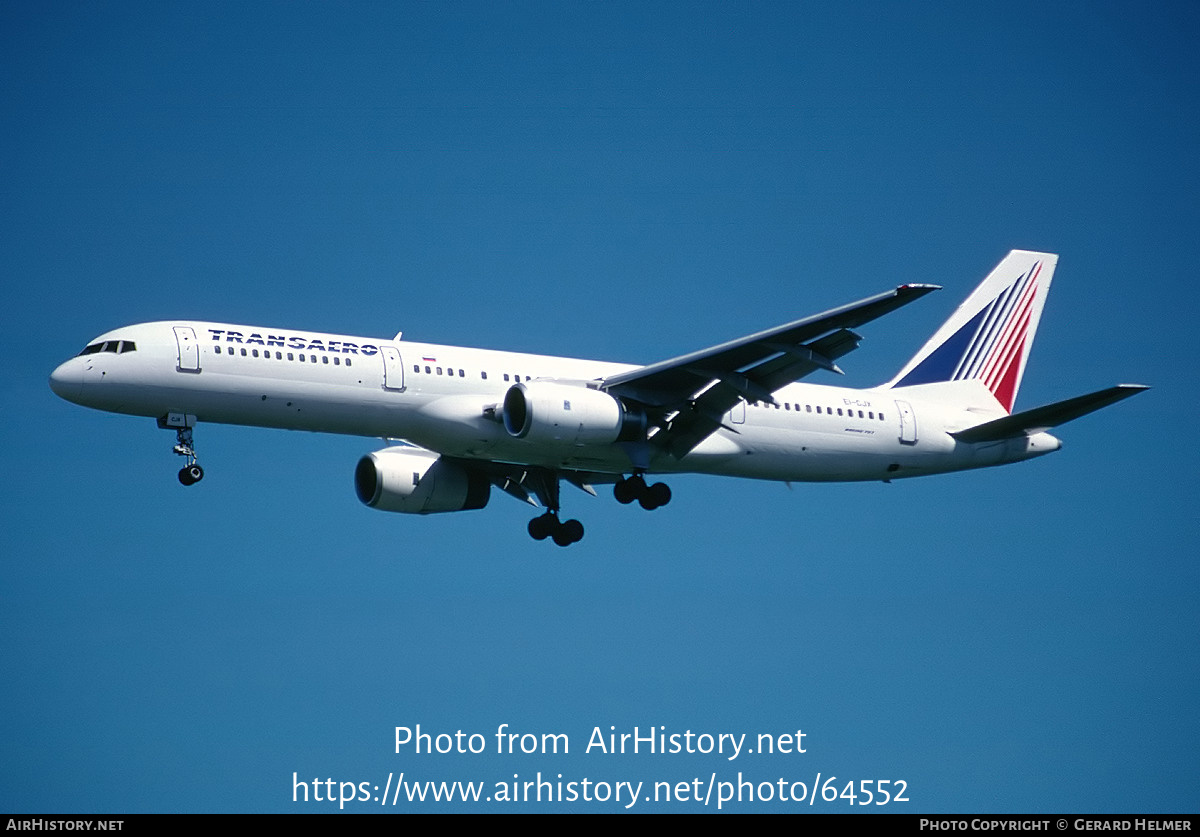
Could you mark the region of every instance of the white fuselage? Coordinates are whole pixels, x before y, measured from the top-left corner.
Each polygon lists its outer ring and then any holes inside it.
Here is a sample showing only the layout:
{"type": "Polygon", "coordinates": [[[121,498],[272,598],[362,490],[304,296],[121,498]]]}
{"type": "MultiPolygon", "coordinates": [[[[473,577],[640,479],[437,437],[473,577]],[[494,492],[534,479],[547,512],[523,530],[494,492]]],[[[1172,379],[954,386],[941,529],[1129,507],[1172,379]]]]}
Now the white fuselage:
{"type": "MultiPolygon", "coordinates": [[[[507,390],[518,382],[551,379],[580,386],[635,367],[623,364],[420,343],[208,322],[176,321],[133,325],[102,334],[89,347],[104,346],[66,361],[51,376],[52,389],[67,400],[102,410],[159,418],[171,413],[194,416],[196,421],[304,430],[404,440],[447,456],[617,475],[635,470],[624,444],[551,446],[510,435],[498,415],[507,390]]],[[[794,383],[775,392],[776,405],[744,401],[724,416],[723,426],[680,460],[658,452],[646,469],[653,472],[695,472],[787,481],[882,480],[980,467],[1030,458],[1059,449],[1059,441],[1046,433],[984,444],[960,443],[948,434],[1006,414],[991,398],[975,399],[973,409],[928,387],[857,389],[794,383]]]]}

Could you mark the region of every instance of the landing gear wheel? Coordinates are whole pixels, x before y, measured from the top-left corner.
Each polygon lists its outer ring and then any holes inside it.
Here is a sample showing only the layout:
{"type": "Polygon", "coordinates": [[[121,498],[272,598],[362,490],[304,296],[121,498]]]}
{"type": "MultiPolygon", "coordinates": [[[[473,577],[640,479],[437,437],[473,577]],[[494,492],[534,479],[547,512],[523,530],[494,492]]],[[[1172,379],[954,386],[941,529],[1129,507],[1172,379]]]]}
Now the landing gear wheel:
{"type": "Polygon", "coordinates": [[[531,537],[536,540],[543,540],[550,536],[552,532],[557,526],[557,521],[552,514],[547,513],[530,520],[527,528],[531,537]]]}
{"type": "Polygon", "coordinates": [[[644,481],[637,477],[631,477],[631,478],[619,480],[614,486],[614,496],[620,504],[629,504],[635,501],[641,491],[645,486],[644,481]]]}
{"type": "Polygon", "coordinates": [[[653,485],[648,488],[648,494],[653,501],[656,507],[666,506],[670,501],[672,496],[670,488],[664,483],[659,482],[653,485]]]}
{"type": "Polygon", "coordinates": [[[178,474],[179,481],[185,486],[189,486],[201,480],[204,475],[203,469],[197,464],[191,464],[181,469],[178,474]]]}
{"type": "Polygon", "coordinates": [[[543,540],[549,537],[559,546],[564,547],[581,540],[584,533],[584,527],[579,521],[573,519],[563,522],[559,521],[555,512],[547,512],[542,515],[531,520],[527,526],[530,536],[536,540],[543,540]]]}
{"type": "MultiPolygon", "coordinates": [[[[186,464],[178,473],[178,478],[181,484],[188,486],[192,485],[200,481],[204,475],[203,469],[197,464],[194,446],[192,428],[188,426],[176,427],[177,441],[172,451],[177,455],[185,457],[186,464]]],[[[165,420],[159,419],[160,427],[166,427],[165,420]]]]}
{"type": "Polygon", "coordinates": [[[642,503],[642,508],[647,511],[652,511],[671,502],[671,488],[664,482],[655,482],[652,486],[648,486],[637,500],[642,503]]]}
{"type": "Polygon", "coordinates": [[[552,535],[554,542],[561,547],[565,547],[582,539],[583,535],[583,525],[577,520],[572,519],[558,525],[552,535]]]}
{"type": "Polygon", "coordinates": [[[669,487],[664,483],[658,483],[648,486],[640,473],[617,482],[614,486],[614,496],[620,503],[629,504],[636,500],[645,510],[651,510],[664,506],[670,502],[672,495],[669,487]]]}

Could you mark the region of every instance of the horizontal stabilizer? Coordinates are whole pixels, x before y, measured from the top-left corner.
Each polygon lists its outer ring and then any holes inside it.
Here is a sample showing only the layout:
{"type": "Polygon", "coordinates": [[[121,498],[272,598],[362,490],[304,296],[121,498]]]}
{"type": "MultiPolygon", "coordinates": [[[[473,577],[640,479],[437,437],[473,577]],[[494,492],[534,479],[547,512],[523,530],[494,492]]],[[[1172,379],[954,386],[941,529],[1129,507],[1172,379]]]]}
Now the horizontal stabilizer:
{"type": "Polygon", "coordinates": [[[1136,384],[1122,384],[1106,389],[997,419],[950,434],[957,440],[970,443],[996,441],[1041,432],[1065,423],[1139,393],[1149,387],[1136,384]]]}

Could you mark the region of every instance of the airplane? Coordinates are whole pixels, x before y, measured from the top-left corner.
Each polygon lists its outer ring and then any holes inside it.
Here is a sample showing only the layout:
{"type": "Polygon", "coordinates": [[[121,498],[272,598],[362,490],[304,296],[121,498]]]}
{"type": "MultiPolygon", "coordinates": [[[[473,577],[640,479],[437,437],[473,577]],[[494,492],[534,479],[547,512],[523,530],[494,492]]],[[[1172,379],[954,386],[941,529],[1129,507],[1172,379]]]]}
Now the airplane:
{"type": "Polygon", "coordinates": [[[1062,443],[1047,430],[1136,394],[1146,386],[1123,384],[1022,412],[1012,412],[1058,257],[1049,253],[1013,250],[889,382],[860,390],[798,381],[819,370],[843,375],[836,362],[858,346],[862,338],[854,330],[939,288],[932,284],[906,284],[857,302],[685,355],[643,366],[404,341],[224,323],[179,320],[131,325],[101,334],[49,376],[52,391],[69,401],[96,409],[151,418],[177,435],[173,451],[186,461],[177,478],[191,486],[205,475],[194,452],[194,427],[209,422],[378,437],[391,444],[360,458],[353,474],[357,497],[370,508],[415,515],[484,508],[494,487],[545,511],[527,524],[531,537],[567,547],[585,533],[579,520],[560,520],[562,481],[595,495],[594,486],[611,484],[617,501],[653,510],[671,501],[670,487],[646,479],[655,474],[696,473],[780,481],[884,481],[992,466],[1031,459],[1060,449],[1062,443]]]}

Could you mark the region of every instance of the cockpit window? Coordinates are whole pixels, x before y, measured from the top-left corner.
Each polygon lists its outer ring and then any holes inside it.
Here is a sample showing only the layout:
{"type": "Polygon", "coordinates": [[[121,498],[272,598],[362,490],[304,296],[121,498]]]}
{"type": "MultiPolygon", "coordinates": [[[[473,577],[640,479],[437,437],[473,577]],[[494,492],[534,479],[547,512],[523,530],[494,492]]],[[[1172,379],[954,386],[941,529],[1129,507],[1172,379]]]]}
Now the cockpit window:
{"type": "Polygon", "coordinates": [[[78,354],[81,356],[95,354],[103,351],[115,353],[124,353],[136,351],[136,343],[132,341],[118,340],[111,340],[94,343],[87,346],[78,354]]]}

